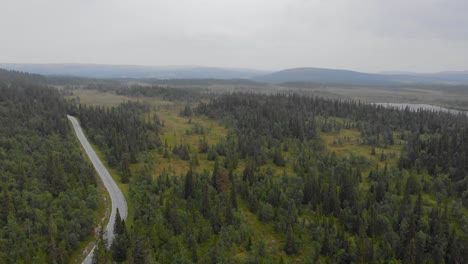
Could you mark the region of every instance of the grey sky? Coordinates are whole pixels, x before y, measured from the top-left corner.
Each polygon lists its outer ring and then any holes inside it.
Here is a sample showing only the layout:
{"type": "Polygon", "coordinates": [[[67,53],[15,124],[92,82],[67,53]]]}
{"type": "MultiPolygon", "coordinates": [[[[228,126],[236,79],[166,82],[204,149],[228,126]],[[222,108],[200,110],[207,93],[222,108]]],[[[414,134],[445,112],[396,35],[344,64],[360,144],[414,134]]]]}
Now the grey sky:
{"type": "Polygon", "coordinates": [[[456,70],[468,70],[468,0],[462,0],[134,0],[0,0],[0,62],[29,63],[63,63],[67,62],[117,64],[164,65],[195,65],[271,69],[307,66],[349,69],[374,72],[388,70],[429,71],[456,70]]]}

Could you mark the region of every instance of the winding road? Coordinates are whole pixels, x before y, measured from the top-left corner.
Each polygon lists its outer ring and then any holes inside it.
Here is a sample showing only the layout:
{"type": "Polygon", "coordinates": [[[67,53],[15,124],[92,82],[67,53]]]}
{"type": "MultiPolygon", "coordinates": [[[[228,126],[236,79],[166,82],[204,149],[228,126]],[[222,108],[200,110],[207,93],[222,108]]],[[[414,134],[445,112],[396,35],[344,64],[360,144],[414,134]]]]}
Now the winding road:
{"type": "MultiPolygon", "coordinates": [[[[126,219],[128,214],[128,209],[126,200],[121,191],[93,149],[85,136],[77,119],[72,116],[67,115],[68,119],[70,120],[72,124],[77,137],[85,150],[86,153],[91,161],[102,181],[110,196],[112,204],[112,209],[109,221],[104,232],[104,236],[107,241],[109,246],[111,245],[114,238],[114,231],[113,233],[116,212],[118,208],[118,210],[122,219],[126,219]]],[[[88,264],[92,263],[92,259],[95,247],[94,245],[92,249],[89,253],[86,258],[82,263],[84,264],[88,264]]]]}

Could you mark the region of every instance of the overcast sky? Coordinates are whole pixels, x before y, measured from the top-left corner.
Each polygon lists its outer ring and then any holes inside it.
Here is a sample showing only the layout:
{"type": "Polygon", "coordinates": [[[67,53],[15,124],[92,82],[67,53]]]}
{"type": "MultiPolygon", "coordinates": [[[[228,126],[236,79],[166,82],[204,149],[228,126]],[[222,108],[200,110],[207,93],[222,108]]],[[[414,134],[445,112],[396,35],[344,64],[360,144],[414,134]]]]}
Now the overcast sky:
{"type": "Polygon", "coordinates": [[[0,0],[0,63],[86,63],[154,65],[195,65],[252,68],[272,70],[306,66],[348,69],[373,72],[393,70],[419,71],[468,70],[468,0],[39,0],[0,0]]]}

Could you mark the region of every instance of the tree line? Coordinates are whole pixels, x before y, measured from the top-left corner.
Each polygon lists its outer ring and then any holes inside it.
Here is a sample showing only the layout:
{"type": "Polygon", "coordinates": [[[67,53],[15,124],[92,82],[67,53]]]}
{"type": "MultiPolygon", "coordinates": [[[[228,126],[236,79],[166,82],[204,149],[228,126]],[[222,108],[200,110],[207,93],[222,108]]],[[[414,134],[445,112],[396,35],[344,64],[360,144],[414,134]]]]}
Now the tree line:
{"type": "MultiPolygon", "coordinates": [[[[246,262],[250,263],[283,262],[287,255],[300,257],[307,263],[374,263],[379,262],[400,263],[462,263],[468,261],[468,217],[466,213],[466,139],[467,116],[437,112],[390,109],[351,101],[341,101],[295,95],[263,95],[235,93],[214,97],[191,110],[187,105],[181,113],[188,118],[194,114],[205,115],[224,123],[231,130],[223,141],[211,146],[202,138],[198,150],[182,144],[173,149],[174,154],[191,161],[191,169],[179,177],[170,177],[164,172],[153,179],[150,166],[143,164],[129,182],[129,193],[135,207],[134,226],[127,229],[125,246],[115,247],[107,259],[132,263],[168,262],[195,263],[246,262]],[[341,129],[357,129],[361,134],[361,144],[384,148],[401,139],[404,144],[398,163],[372,168],[362,155],[343,157],[327,150],[320,133],[341,129]],[[245,221],[245,209],[255,214],[259,221],[272,227],[281,240],[281,251],[275,251],[267,246],[267,242],[252,236],[255,231],[254,227],[245,221]],[[195,152],[206,153],[214,165],[211,171],[197,172],[193,161],[195,152]],[[284,171],[279,176],[271,164],[281,167],[291,166],[293,173],[284,171]]],[[[113,123],[114,130],[124,129],[113,123]]],[[[157,149],[162,154],[165,148],[157,149]]]]}
{"type": "Polygon", "coordinates": [[[37,84],[38,77],[33,75],[25,75],[15,72],[0,71],[0,220],[0,263],[64,263],[69,261],[72,254],[91,233],[95,224],[95,211],[99,207],[100,196],[96,183],[94,170],[84,157],[66,117],[67,111],[66,103],[57,90],[37,84]]]}

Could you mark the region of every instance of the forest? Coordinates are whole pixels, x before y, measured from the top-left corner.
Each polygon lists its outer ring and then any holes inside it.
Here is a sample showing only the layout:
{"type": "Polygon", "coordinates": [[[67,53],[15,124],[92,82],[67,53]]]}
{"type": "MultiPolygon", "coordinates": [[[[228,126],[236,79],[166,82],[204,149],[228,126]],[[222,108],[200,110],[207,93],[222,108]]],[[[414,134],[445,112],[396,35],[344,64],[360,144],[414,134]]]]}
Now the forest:
{"type": "Polygon", "coordinates": [[[66,118],[67,109],[66,102],[57,90],[38,84],[36,76],[4,71],[0,71],[0,207],[0,263],[67,263],[76,249],[88,238],[96,225],[95,213],[101,201],[94,170],[84,157],[66,118]]]}
{"type": "MultiPolygon", "coordinates": [[[[467,179],[468,119],[464,114],[456,115],[440,112],[399,110],[355,102],[294,95],[268,95],[237,93],[211,95],[197,103],[188,102],[182,90],[172,89],[131,88],[119,94],[131,95],[133,99],[164,98],[179,102],[179,116],[194,127],[200,138],[196,145],[183,141],[167,144],[165,119],[158,116],[158,108],[146,102],[146,114],[133,112],[143,122],[156,124],[159,129],[141,126],[161,138],[166,138],[165,143],[154,144],[157,162],[144,161],[132,167],[128,195],[135,207],[131,225],[126,227],[121,239],[99,260],[133,263],[287,263],[291,262],[312,263],[465,263],[468,259],[468,184],[467,179]],[[362,155],[346,155],[330,150],[323,137],[341,131],[356,131],[359,137],[357,144],[370,152],[362,155]],[[228,131],[223,139],[216,143],[209,143],[203,129],[192,120],[198,117],[206,117],[226,127],[228,131]],[[178,174],[165,170],[155,175],[154,168],[172,160],[186,161],[189,167],[178,174]],[[266,227],[270,235],[278,240],[264,240],[253,234],[266,227]],[[399,149],[397,154],[389,149],[399,149]]],[[[92,111],[86,118],[98,119],[105,111],[81,107],[82,112],[92,111]]],[[[107,148],[113,148],[113,133],[107,133],[107,148]]],[[[103,123],[90,121],[88,130],[95,130],[103,123]]],[[[339,138],[332,143],[338,145],[347,138],[339,138]]],[[[109,112],[120,108],[132,112],[124,104],[109,112]]],[[[112,129],[127,129],[116,123],[112,129]]],[[[125,169],[120,168],[120,173],[125,174],[125,169]]]]}
{"type": "Polygon", "coordinates": [[[116,238],[110,246],[101,236],[93,262],[100,263],[468,263],[468,116],[440,112],[389,108],[347,100],[336,100],[293,94],[212,93],[199,89],[146,86],[104,85],[100,88],[89,86],[83,89],[97,90],[102,101],[112,96],[126,101],[109,107],[92,105],[97,99],[87,98],[80,88],[60,90],[42,85],[28,77],[19,83],[17,73],[6,72],[0,85],[0,205],[0,263],[67,263],[75,251],[91,236],[96,225],[96,213],[102,204],[102,195],[98,190],[99,181],[83,154],[66,118],[68,113],[78,118],[85,132],[118,182],[131,206],[127,220],[116,219],[116,238]]]}

